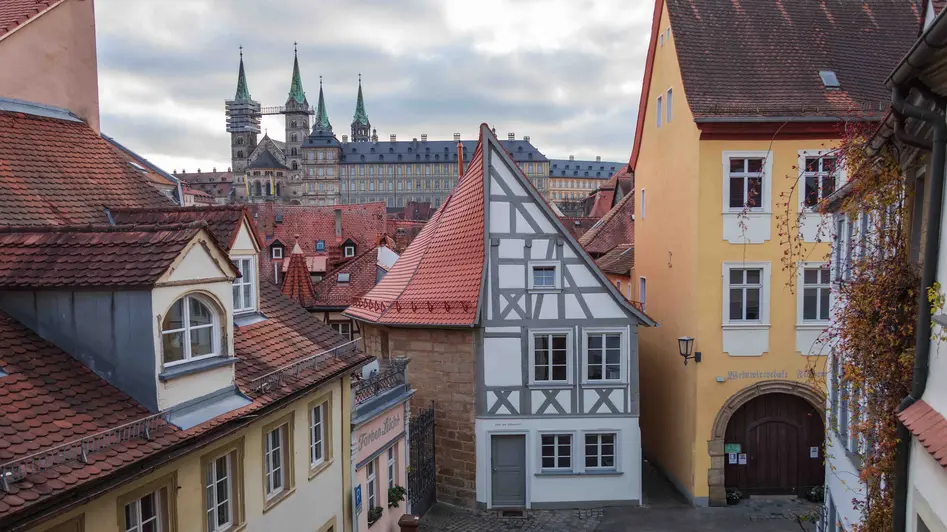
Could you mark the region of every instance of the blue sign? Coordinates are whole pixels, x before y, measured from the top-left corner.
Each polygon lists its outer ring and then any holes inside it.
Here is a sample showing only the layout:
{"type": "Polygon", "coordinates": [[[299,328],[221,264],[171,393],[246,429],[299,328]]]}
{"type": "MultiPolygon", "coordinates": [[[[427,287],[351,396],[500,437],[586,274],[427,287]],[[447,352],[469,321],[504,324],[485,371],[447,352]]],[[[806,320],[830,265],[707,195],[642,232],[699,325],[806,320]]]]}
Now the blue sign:
{"type": "Polygon", "coordinates": [[[355,505],[356,515],[361,514],[362,504],[362,489],[361,485],[357,485],[354,490],[355,505]]]}

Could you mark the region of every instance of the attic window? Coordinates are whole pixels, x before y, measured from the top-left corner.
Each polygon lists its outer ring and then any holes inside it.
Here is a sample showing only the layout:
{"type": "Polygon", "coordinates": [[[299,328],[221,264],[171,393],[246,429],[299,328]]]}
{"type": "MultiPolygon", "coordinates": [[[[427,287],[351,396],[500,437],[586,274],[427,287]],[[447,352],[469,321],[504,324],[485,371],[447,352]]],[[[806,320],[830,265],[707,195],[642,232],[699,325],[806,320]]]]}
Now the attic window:
{"type": "Polygon", "coordinates": [[[8,373],[4,371],[4,370],[1,366],[0,369],[0,378],[8,376],[8,373]]]}
{"type": "Polygon", "coordinates": [[[351,245],[347,245],[343,247],[344,257],[354,257],[355,255],[355,246],[351,245]]]}
{"type": "Polygon", "coordinates": [[[837,77],[835,72],[826,70],[819,72],[820,77],[823,84],[826,89],[840,89],[840,84],[837,77]]]}
{"type": "Polygon", "coordinates": [[[315,244],[315,249],[317,252],[320,251],[325,251],[325,241],[323,240],[317,240],[315,244]]]}
{"type": "Polygon", "coordinates": [[[283,257],[283,252],[284,250],[282,246],[274,245],[272,248],[272,258],[275,259],[282,259],[283,257]]]}
{"type": "Polygon", "coordinates": [[[275,223],[277,223],[278,224],[283,222],[283,216],[281,213],[277,213],[275,216],[275,223]]]}
{"type": "Polygon", "coordinates": [[[338,276],[338,283],[341,283],[346,284],[350,282],[350,273],[340,273],[338,276]]]}

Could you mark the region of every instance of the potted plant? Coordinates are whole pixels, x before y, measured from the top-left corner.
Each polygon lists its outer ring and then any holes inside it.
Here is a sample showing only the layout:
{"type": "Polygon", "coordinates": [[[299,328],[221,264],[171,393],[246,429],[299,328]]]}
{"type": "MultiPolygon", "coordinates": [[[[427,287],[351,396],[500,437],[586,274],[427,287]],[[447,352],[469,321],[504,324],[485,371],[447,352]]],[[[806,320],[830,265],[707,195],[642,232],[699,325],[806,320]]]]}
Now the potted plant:
{"type": "Polygon", "coordinates": [[[808,490],[806,494],[806,498],[811,502],[820,503],[824,501],[824,485],[820,485],[812,487],[808,490]]]}
{"type": "Polygon", "coordinates": [[[742,491],[734,488],[726,489],[726,500],[728,505],[733,505],[738,504],[743,497],[742,491]]]}
{"type": "Polygon", "coordinates": [[[370,526],[378,520],[381,516],[383,512],[383,508],[375,506],[369,509],[367,514],[368,524],[370,526]]]}
{"type": "Polygon", "coordinates": [[[388,489],[388,507],[398,507],[400,501],[404,501],[406,496],[406,490],[403,486],[396,485],[393,487],[388,489]]]}

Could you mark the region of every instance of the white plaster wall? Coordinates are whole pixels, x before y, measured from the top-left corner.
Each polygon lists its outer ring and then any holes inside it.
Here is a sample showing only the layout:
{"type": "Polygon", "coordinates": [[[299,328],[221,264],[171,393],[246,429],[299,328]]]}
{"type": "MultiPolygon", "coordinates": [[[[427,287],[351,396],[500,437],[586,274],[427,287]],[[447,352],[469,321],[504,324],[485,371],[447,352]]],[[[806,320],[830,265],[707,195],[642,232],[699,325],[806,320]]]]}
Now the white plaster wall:
{"type": "Polygon", "coordinates": [[[525,244],[523,240],[519,239],[501,239],[499,245],[499,258],[524,259],[524,254],[525,244]]]}
{"type": "Polygon", "coordinates": [[[477,462],[477,500],[490,506],[491,453],[490,434],[526,434],[526,492],[528,509],[535,503],[550,502],[567,503],[589,501],[612,501],[641,500],[641,451],[638,419],[634,417],[606,417],[588,418],[563,416],[534,419],[477,419],[475,423],[477,462]],[[617,465],[622,474],[615,476],[576,475],[562,476],[535,476],[540,470],[540,431],[550,432],[573,433],[573,464],[576,470],[581,472],[584,468],[584,447],[582,440],[582,432],[618,432],[617,465]]]}
{"type": "Polygon", "coordinates": [[[163,276],[162,281],[176,282],[209,279],[227,275],[201,245],[193,245],[188,249],[184,258],[173,269],[170,273],[163,276]]]}
{"type": "MultiPolygon", "coordinates": [[[[233,245],[230,249],[231,254],[236,254],[240,255],[245,254],[253,254],[259,251],[259,247],[254,241],[249,230],[246,226],[246,222],[242,222],[234,241],[233,245]]],[[[230,243],[224,242],[223,245],[226,245],[230,243]]]]}
{"type": "MultiPolygon", "coordinates": [[[[610,293],[594,293],[584,294],[581,296],[584,300],[592,313],[594,318],[626,318],[625,312],[620,308],[615,299],[610,293]]],[[[599,286],[604,286],[600,282],[599,286]]]]}
{"type": "Polygon", "coordinates": [[[601,286],[601,283],[593,276],[591,272],[586,266],[577,264],[568,264],[566,267],[577,287],[594,287],[601,286]]]}
{"type": "Polygon", "coordinates": [[[722,325],[722,351],[726,353],[730,356],[760,356],[769,350],[769,326],[749,326],[722,325]]]}
{"type": "MultiPolygon", "coordinates": [[[[484,341],[484,385],[489,386],[517,386],[523,383],[521,356],[521,340],[517,338],[494,338],[486,337],[484,341]]],[[[517,333],[520,329],[516,326],[517,333]]]]}
{"type": "Polygon", "coordinates": [[[816,343],[826,326],[817,325],[813,326],[803,326],[797,325],[796,330],[796,351],[804,355],[810,355],[828,354],[827,348],[820,343],[816,343]]]}
{"type": "Polygon", "coordinates": [[[377,264],[386,269],[390,269],[395,264],[399,257],[397,253],[385,246],[379,246],[377,249],[377,264]]]}
{"type": "Polygon", "coordinates": [[[921,515],[932,532],[944,531],[947,520],[947,470],[936,461],[919,442],[916,438],[912,438],[912,446],[909,476],[910,482],[908,491],[907,532],[917,532],[916,515],[921,515]]]}
{"type": "Polygon", "coordinates": [[[521,264],[506,265],[505,263],[498,266],[499,276],[498,288],[526,288],[526,273],[525,266],[521,264]]]}
{"type": "Polygon", "coordinates": [[[771,239],[771,221],[772,215],[768,213],[731,213],[727,212],[722,214],[723,224],[723,239],[733,244],[755,244],[762,243],[771,239]]]}
{"type": "Polygon", "coordinates": [[[495,233],[507,233],[511,232],[509,220],[509,214],[510,204],[506,202],[491,201],[489,204],[490,208],[489,217],[490,232],[495,233]]]}
{"type": "Polygon", "coordinates": [[[837,520],[842,523],[846,530],[851,530],[853,525],[861,522],[861,512],[853,506],[853,499],[864,500],[865,486],[859,479],[859,472],[848,457],[836,433],[827,434],[826,443],[826,486],[829,491],[837,509],[837,520]]]}
{"type": "MultiPolygon", "coordinates": [[[[501,178],[506,186],[512,191],[514,195],[522,197],[527,195],[526,190],[520,185],[518,181],[502,161],[502,156],[494,150],[492,150],[491,157],[492,161],[491,168],[495,169],[497,173],[501,178]]],[[[489,194],[496,195],[503,194],[503,190],[494,185],[489,194]]],[[[493,185],[493,178],[491,178],[491,185],[493,185]]]]}
{"type": "Polygon", "coordinates": [[[832,242],[832,226],[831,217],[813,212],[801,212],[799,217],[800,225],[799,230],[804,242],[810,243],[821,242],[832,242]]]}

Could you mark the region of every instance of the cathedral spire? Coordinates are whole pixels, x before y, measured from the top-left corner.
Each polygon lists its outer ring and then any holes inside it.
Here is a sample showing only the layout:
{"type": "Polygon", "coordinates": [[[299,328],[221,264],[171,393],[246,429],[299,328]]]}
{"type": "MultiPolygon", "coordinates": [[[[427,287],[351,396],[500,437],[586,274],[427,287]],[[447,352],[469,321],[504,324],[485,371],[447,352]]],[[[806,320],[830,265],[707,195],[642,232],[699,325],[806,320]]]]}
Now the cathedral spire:
{"type": "Polygon", "coordinates": [[[354,121],[364,126],[369,126],[369,121],[365,109],[361,81],[361,74],[359,74],[359,82],[357,100],[354,121]]]}
{"type": "Polygon", "coordinates": [[[294,43],[294,62],[292,79],[287,104],[291,100],[296,102],[298,104],[302,104],[307,100],[303,89],[299,67],[298,58],[297,43],[294,43]]]}
{"type": "Polygon", "coordinates": [[[248,90],[243,59],[242,45],[240,48],[240,58],[238,80],[236,94],[234,99],[237,101],[250,101],[251,97],[248,90]]]}
{"type": "Polygon", "coordinates": [[[314,128],[318,128],[332,132],[332,127],[328,117],[327,111],[325,106],[322,83],[322,76],[320,76],[319,94],[315,119],[314,128]]]}

